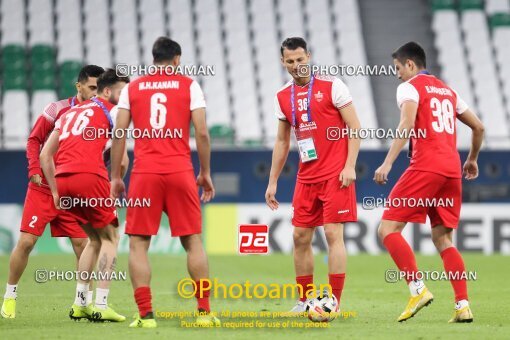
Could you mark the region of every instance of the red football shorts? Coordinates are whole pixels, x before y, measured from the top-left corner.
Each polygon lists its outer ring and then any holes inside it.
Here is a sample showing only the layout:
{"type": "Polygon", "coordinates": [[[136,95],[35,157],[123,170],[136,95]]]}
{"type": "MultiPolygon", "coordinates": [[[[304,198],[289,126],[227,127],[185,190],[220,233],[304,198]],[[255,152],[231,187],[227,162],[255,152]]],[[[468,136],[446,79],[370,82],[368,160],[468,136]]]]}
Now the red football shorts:
{"type": "Polygon", "coordinates": [[[297,227],[315,227],[330,223],[338,223],[353,222],[357,221],[357,212],[355,186],[354,182],[348,188],[342,188],[338,176],[337,176],[321,182],[311,184],[307,184],[296,182],[292,205],[293,207],[293,213],[292,224],[297,227]]]}
{"type": "Polygon", "coordinates": [[[168,217],[172,237],[183,236],[202,233],[202,226],[201,211],[197,185],[193,171],[185,171],[175,173],[167,174],[133,173],[130,180],[128,198],[135,200],[150,199],[150,207],[127,207],[126,226],[125,233],[131,235],[156,235],[159,229],[162,212],[165,212],[168,217]]]}
{"type": "Polygon", "coordinates": [[[92,173],[73,173],[60,175],[56,177],[58,191],[62,208],[69,208],[69,212],[73,214],[80,224],[85,224],[90,223],[93,228],[102,228],[111,224],[118,227],[116,210],[112,203],[104,203],[110,196],[110,183],[106,178],[92,173]],[[80,204],[64,207],[66,200],[71,200],[74,198],[80,198],[80,204]]]}
{"type": "Polygon", "coordinates": [[[428,214],[431,222],[431,226],[442,225],[446,227],[455,229],[458,225],[462,200],[462,182],[461,178],[450,178],[436,173],[413,170],[406,170],[402,175],[392,190],[388,199],[388,205],[385,209],[382,219],[403,222],[425,223],[428,214]]]}
{"type": "Polygon", "coordinates": [[[26,195],[22,217],[20,230],[40,237],[43,233],[47,224],[50,223],[51,237],[87,238],[87,236],[74,216],[67,211],[63,210],[56,210],[52,196],[38,190],[33,189],[29,187],[26,195]]]}

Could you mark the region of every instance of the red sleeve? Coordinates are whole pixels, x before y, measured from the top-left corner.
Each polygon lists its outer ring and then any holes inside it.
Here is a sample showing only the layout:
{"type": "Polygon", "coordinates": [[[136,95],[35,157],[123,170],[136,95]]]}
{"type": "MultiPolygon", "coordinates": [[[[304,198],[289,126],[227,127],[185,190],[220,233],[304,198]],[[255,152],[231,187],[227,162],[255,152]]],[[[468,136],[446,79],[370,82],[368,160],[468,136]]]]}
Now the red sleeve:
{"type": "Polygon", "coordinates": [[[37,120],[31,132],[27,142],[26,153],[28,161],[28,174],[29,178],[36,174],[43,176],[42,171],[40,164],[39,157],[41,149],[47,137],[53,129],[55,123],[51,122],[43,113],[37,120]]]}

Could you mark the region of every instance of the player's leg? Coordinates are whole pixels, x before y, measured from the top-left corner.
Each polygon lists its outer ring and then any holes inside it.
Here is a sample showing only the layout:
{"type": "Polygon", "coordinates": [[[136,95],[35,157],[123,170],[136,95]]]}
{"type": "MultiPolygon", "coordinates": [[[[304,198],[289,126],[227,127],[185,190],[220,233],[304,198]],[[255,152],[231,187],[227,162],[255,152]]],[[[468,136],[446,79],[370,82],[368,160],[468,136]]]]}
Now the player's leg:
{"type": "Polygon", "coordinates": [[[352,222],[357,221],[357,215],[355,183],[353,183],[348,187],[342,187],[342,184],[336,176],[325,182],[319,197],[323,204],[324,231],[328,245],[328,271],[329,283],[336,298],[339,306],[346,276],[347,256],[343,234],[345,222],[352,222]]]}
{"type": "MultiPolygon", "coordinates": [[[[88,238],[79,238],[69,237],[73,250],[76,256],[76,267],[78,267],[79,259],[88,242],[88,238]]],[[[87,294],[87,303],[89,306],[92,302],[93,296],[93,289],[94,281],[93,278],[90,282],[89,286],[89,290],[87,294]]]]}
{"type": "Polygon", "coordinates": [[[455,310],[453,318],[449,321],[450,323],[459,322],[473,322],[473,315],[469,306],[467,288],[467,281],[464,262],[460,253],[454,245],[452,241],[453,230],[458,226],[462,198],[461,191],[461,179],[456,179],[450,178],[441,189],[436,196],[444,203],[448,199],[452,200],[453,205],[443,204],[437,206],[430,210],[429,216],[432,224],[432,238],[433,242],[441,256],[445,271],[449,275],[451,284],[455,294],[455,310]]]}
{"type": "MultiPolygon", "coordinates": [[[[393,260],[401,272],[405,274],[404,277],[409,285],[414,281],[412,280],[420,281],[418,277],[418,270],[414,252],[411,247],[401,234],[407,222],[401,222],[382,219],[378,229],[378,235],[393,260]]],[[[417,295],[417,290],[412,290],[411,294],[417,295]]]]}
{"type": "Polygon", "coordinates": [[[35,235],[25,232],[21,232],[20,237],[16,245],[11,254],[9,262],[9,267],[8,280],[6,286],[6,290],[4,295],[4,299],[0,313],[3,318],[15,318],[18,283],[27,265],[29,256],[39,237],[35,235]]]}
{"type": "Polygon", "coordinates": [[[347,265],[347,254],[344,242],[343,233],[344,227],[344,223],[329,223],[324,225],[324,229],[327,243],[328,243],[328,273],[329,283],[332,289],[332,292],[338,301],[338,305],[340,305],[341,297],[344,285],[347,265]]]}
{"type": "Polygon", "coordinates": [[[401,233],[407,222],[425,223],[427,214],[427,208],[423,206],[405,206],[403,199],[411,198],[418,199],[426,199],[434,197],[444,183],[445,177],[437,174],[419,171],[412,171],[406,170],[390,193],[389,198],[389,204],[384,211],[381,223],[378,230],[378,234],[384,245],[390,254],[395,263],[406,280],[410,290],[411,296],[406,307],[397,320],[400,322],[408,319],[412,317],[425,306],[428,306],[433,300],[433,296],[425,285],[419,274],[414,253],[410,246],[403,237],[401,233]]]}
{"type": "Polygon", "coordinates": [[[89,319],[92,314],[92,309],[87,300],[89,290],[91,273],[93,271],[98,258],[101,247],[101,239],[93,227],[89,224],[83,224],[82,227],[88,236],[89,240],[86,245],[80,257],[78,264],[78,271],[80,274],[77,281],[76,292],[74,303],[71,308],[69,315],[72,320],[79,320],[85,318],[89,319]]]}
{"type": "Polygon", "coordinates": [[[452,239],[453,229],[440,225],[436,225],[432,230],[432,239],[436,248],[440,254],[444,265],[445,272],[449,275],[451,284],[455,294],[455,313],[450,322],[473,322],[473,315],[470,309],[468,301],[467,282],[465,275],[465,267],[463,259],[460,253],[453,244],[452,239]]]}
{"type": "Polygon", "coordinates": [[[201,234],[194,234],[190,235],[180,236],[180,241],[187,254],[187,268],[191,278],[197,283],[197,292],[196,296],[197,302],[197,310],[201,313],[209,313],[210,311],[209,293],[210,289],[209,282],[209,269],[207,256],[201,238],[201,234]]]}
{"type": "Polygon", "coordinates": [[[139,316],[134,322],[130,324],[130,327],[134,327],[151,328],[156,327],[152,305],[152,297],[150,285],[151,277],[151,270],[148,255],[149,245],[150,247],[151,236],[139,235],[129,235],[129,253],[128,264],[130,277],[134,292],[134,296],[139,312],[139,316]]]}
{"type": "Polygon", "coordinates": [[[197,303],[198,314],[196,321],[199,326],[220,326],[220,320],[211,312],[209,297],[210,293],[208,260],[201,237],[202,229],[202,220],[200,202],[197,190],[196,181],[193,170],[176,173],[163,175],[162,178],[164,185],[164,210],[168,216],[172,237],[180,237],[180,241],[187,254],[187,267],[190,275],[197,285],[195,296],[197,303]]]}
{"type": "Polygon", "coordinates": [[[129,273],[133,288],[135,301],[139,311],[138,315],[128,327],[141,328],[152,328],[157,327],[152,307],[152,295],[150,286],[151,276],[151,270],[148,256],[148,252],[152,235],[157,235],[161,219],[161,215],[163,210],[163,198],[165,194],[165,188],[161,182],[162,175],[154,174],[141,174],[133,173],[131,177],[129,186],[128,199],[145,199],[150,198],[151,203],[149,207],[128,207],[126,218],[126,226],[125,233],[129,235],[129,255],[128,259],[129,273]]]}
{"type": "Polygon", "coordinates": [[[119,238],[117,229],[114,225],[109,225],[104,228],[99,229],[95,229],[101,240],[101,248],[98,259],[97,270],[102,276],[108,278],[104,280],[98,280],[97,284],[95,306],[102,309],[107,309],[107,299],[111,282],[112,272],[115,271],[117,260],[117,250],[119,238]]]}
{"type": "MultiPolygon", "coordinates": [[[[109,306],[107,302],[112,275],[117,261],[118,231],[117,233],[118,220],[116,214],[115,208],[111,206],[96,206],[94,207],[81,207],[80,212],[90,225],[94,234],[100,241],[100,249],[96,256],[94,252],[94,261],[90,273],[93,271],[97,264],[98,275],[101,275],[100,280],[97,281],[96,300],[91,317],[91,321],[106,321],[121,322],[125,320],[125,317],[117,313],[109,306]]],[[[80,183],[72,186],[74,195],[80,194],[82,197],[107,199],[110,194],[110,184],[106,178],[93,174],[84,174],[73,175],[72,181],[80,183]]],[[[84,252],[80,258],[80,265],[82,262],[82,257],[89,255],[84,252]]],[[[91,231],[84,230],[89,234],[91,231]]]]}
{"type": "MultiPolygon", "coordinates": [[[[68,237],[71,243],[74,252],[76,256],[76,269],[78,266],[79,259],[88,241],[87,235],[82,228],[75,215],[74,215],[66,210],[60,210],[55,218],[50,222],[50,226],[52,237],[68,237]]],[[[87,297],[87,303],[89,306],[92,302],[93,294],[93,287],[94,281],[91,280],[87,297]]]]}
{"type": "Polygon", "coordinates": [[[54,206],[52,196],[42,192],[28,188],[25,200],[20,230],[20,236],[16,245],[11,254],[9,262],[9,271],[4,298],[0,311],[0,315],[5,318],[15,318],[16,304],[16,300],[18,292],[18,284],[21,277],[27,266],[29,256],[38,239],[43,233],[48,222],[53,219],[57,211],[54,206]]]}
{"type": "Polygon", "coordinates": [[[88,241],[88,238],[75,238],[69,237],[70,242],[72,246],[74,252],[76,256],[77,264],[78,262],[80,257],[88,241]]]}
{"type": "Polygon", "coordinates": [[[306,228],[308,227],[294,227],[293,236],[293,257],[295,270],[296,280],[298,287],[299,301],[291,311],[292,312],[304,312],[304,302],[305,302],[313,284],[314,260],[312,246],[312,241],[315,229],[314,227],[306,228]]]}
{"type": "Polygon", "coordinates": [[[308,294],[313,287],[314,257],[313,259],[312,243],[315,227],[323,224],[323,212],[322,203],[318,198],[320,184],[304,184],[296,181],[292,204],[293,210],[292,223],[294,227],[293,234],[293,256],[296,278],[296,282],[298,289],[299,298],[295,305],[289,312],[301,313],[306,310],[305,302],[308,294]]]}
{"type": "Polygon", "coordinates": [[[21,232],[18,241],[11,254],[9,264],[8,285],[16,287],[27,265],[29,256],[35,245],[39,237],[35,235],[25,232],[21,232]]]}
{"type": "Polygon", "coordinates": [[[116,219],[114,224],[110,224],[103,228],[99,228],[95,229],[101,241],[101,249],[98,255],[97,271],[101,278],[97,280],[96,297],[91,320],[96,321],[105,321],[120,322],[125,321],[125,317],[115,312],[112,308],[108,306],[108,297],[110,289],[112,274],[115,271],[117,262],[117,249],[119,237],[117,227],[117,222],[116,219]]]}

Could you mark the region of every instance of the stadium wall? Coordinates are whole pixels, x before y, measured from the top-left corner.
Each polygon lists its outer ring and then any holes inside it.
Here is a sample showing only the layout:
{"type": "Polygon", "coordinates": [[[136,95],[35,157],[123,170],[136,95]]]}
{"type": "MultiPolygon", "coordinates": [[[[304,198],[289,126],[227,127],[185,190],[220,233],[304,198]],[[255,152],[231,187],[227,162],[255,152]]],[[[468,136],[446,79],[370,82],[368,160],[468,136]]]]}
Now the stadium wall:
{"type": "MultiPolygon", "coordinates": [[[[297,166],[297,153],[291,153],[278,187],[277,197],[282,204],[277,212],[270,211],[263,201],[271,159],[271,150],[255,151],[212,151],[212,170],[218,194],[213,203],[203,206],[204,239],[208,252],[212,254],[232,254],[237,252],[237,225],[244,223],[263,223],[270,225],[269,240],[270,251],[289,253],[292,249],[291,202],[297,166]]],[[[455,241],[458,247],[464,251],[510,254],[510,158],[509,152],[485,151],[480,156],[480,177],[474,182],[464,182],[464,203],[461,214],[462,218],[455,241]]],[[[347,224],[345,232],[346,246],[350,254],[364,252],[376,254],[384,250],[377,238],[376,230],[382,213],[382,208],[371,207],[363,202],[368,198],[378,199],[387,197],[391,188],[409,162],[403,152],[392,170],[390,182],[385,186],[376,186],[372,180],[373,173],[385,156],[385,151],[363,151],[360,155],[358,165],[357,196],[359,222],[347,224]]],[[[0,193],[0,253],[9,253],[17,240],[27,182],[26,159],[23,151],[2,151],[0,155],[0,162],[3,166],[0,170],[3,181],[0,193]]],[[[405,236],[417,251],[427,254],[436,252],[428,236],[430,229],[428,224],[423,225],[415,224],[406,229],[405,236]]],[[[160,232],[153,240],[151,251],[158,253],[184,253],[179,241],[170,237],[167,218],[162,218],[160,232]]],[[[72,252],[68,239],[50,238],[48,229],[36,246],[36,253],[53,253],[72,252]]],[[[319,252],[326,250],[325,239],[321,228],[318,228],[313,244],[314,251],[319,252]]],[[[121,227],[120,253],[128,251],[128,240],[121,227]]],[[[125,210],[119,209],[120,220],[124,222],[125,210]]],[[[464,160],[467,153],[461,152],[461,156],[464,160]]],[[[193,159],[196,166],[197,158],[193,153],[193,159]]]]}

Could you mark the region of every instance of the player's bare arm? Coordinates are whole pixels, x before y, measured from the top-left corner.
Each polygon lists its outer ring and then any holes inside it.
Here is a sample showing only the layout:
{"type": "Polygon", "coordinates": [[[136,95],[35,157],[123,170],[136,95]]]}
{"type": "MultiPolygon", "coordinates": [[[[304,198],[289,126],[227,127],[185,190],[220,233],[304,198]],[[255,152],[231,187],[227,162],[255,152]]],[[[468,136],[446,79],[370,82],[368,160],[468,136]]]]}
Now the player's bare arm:
{"type": "MultiPolygon", "coordinates": [[[[123,169],[122,164],[127,156],[126,143],[126,138],[124,134],[121,134],[119,139],[114,132],[112,140],[111,153],[111,196],[117,198],[125,191],[125,185],[122,179],[123,176],[127,170],[127,167],[123,169]]],[[[119,108],[118,111],[116,120],[115,129],[124,130],[128,128],[131,121],[131,115],[130,110],[119,108]]]]}
{"type": "Polygon", "coordinates": [[[463,166],[463,173],[464,177],[468,180],[472,180],[478,178],[478,168],[477,161],[481,146],[483,142],[484,134],[484,125],[476,115],[469,109],[457,116],[460,121],[472,129],[472,137],[470,151],[466,160],[463,166]]]}
{"type": "MultiPolygon", "coordinates": [[[[31,159],[34,158],[39,158],[39,151],[44,143],[45,139],[41,138],[41,131],[45,131],[46,135],[53,129],[53,124],[49,122],[46,118],[40,115],[33,127],[31,131],[30,135],[27,141],[27,157],[29,160],[29,167],[32,162],[31,159]]],[[[42,178],[41,169],[36,169],[41,165],[34,159],[34,169],[29,169],[29,173],[35,172],[30,177],[29,181],[36,184],[41,187],[43,176],[42,178]]]]}
{"type": "Polygon", "coordinates": [[[190,113],[195,130],[195,136],[200,166],[200,170],[197,179],[197,185],[202,188],[201,200],[205,203],[209,202],[215,195],[215,191],[210,172],[210,151],[211,151],[209,134],[206,122],[205,108],[197,108],[190,113]]]}
{"type": "Polygon", "coordinates": [[[279,120],[278,129],[274,148],[272,156],[272,163],[270,172],[269,181],[265,196],[266,202],[270,209],[274,210],[278,209],[279,203],[275,197],[277,189],[277,182],[283,168],[287,159],[290,146],[290,141],[291,125],[287,121],[279,120]]]}
{"type": "MultiPolygon", "coordinates": [[[[374,181],[379,184],[386,184],[388,179],[388,175],[392,167],[392,165],[400,153],[402,149],[408,141],[408,138],[397,138],[393,140],[384,162],[375,172],[374,181]]],[[[400,122],[398,127],[398,131],[402,131],[401,135],[408,136],[410,131],[414,128],[418,108],[418,104],[413,101],[407,101],[402,104],[400,122]]]]}
{"type": "Polygon", "coordinates": [[[55,176],[55,171],[54,156],[58,150],[59,146],[59,131],[53,131],[49,137],[42,150],[40,156],[40,161],[41,167],[45,176],[53,196],[55,207],[60,210],[59,198],[55,176]]]}
{"type": "Polygon", "coordinates": [[[129,166],[129,161],[130,163],[129,157],[127,151],[127,145],[125,145],[122,159],[121,164],[121,178],[124,178],[127,173],[129,166]]]}
{"type": "MultiPolygon", "coordinates": [[[[348,187],[352,182],[356,180],[356,175],[355,168],[356,162],[359,152],[361,141],[357,134],[354,134],[356,137],[348,139],[348,153],[345,165],[339,176],[339,179],[342,183],[342,187],[348,187]]],[[[351,130],[356,131],[360,129],[361,125],[357,116],[355,108],[353,104],[351,104],[339,110],[342,117],[347,126],[351,130]]]]}

